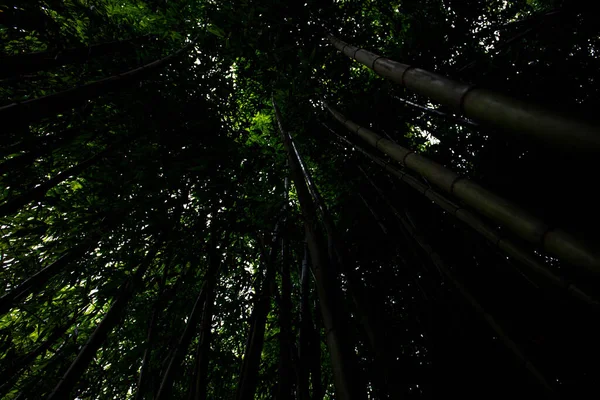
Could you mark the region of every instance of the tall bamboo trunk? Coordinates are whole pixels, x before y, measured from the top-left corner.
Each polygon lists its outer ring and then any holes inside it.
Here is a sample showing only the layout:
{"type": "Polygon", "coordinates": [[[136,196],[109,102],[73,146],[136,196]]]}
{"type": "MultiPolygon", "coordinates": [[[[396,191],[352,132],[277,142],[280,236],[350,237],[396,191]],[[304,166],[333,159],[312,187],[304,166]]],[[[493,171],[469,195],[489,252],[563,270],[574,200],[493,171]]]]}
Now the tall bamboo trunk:
{"type": "Polygon", "coordinates": [[[564,116],[553,110],[549,110],[530,103],[518,100],[472,85],[465,84],[413,66],[400,63],[348,44],[330,35],[329,41],[345,55],[360,62],[378,74],[404,86],[409,89],[451,108],[471,119],[506,130],[526,134],[535,138],[543,144],[549,143],[563,151],[573,151],[593,153],[600,151],[600,129],[598,125],[581,121],[564,116]]]}
{"type": "Polygon", "coordinates": [[[252,324],[249,334],[236,393],[236,400],[253,400],[255,395],[266,326],[266,320],[271,308],[271,301],[274,289],[274,281],[276,269],[275,265],[277,253],[276,247],[278,242],[280,224],[277,223],[271,245],[270,251],[267,260],[265,260],[266,272],[262,287],[259,294],[257,294],[251,318],[252,324]]]}
{"type": "Polygon", "coordinates": [[[287,210],[289,186],[289,181],[286,175],[284,182],[284,221],[283,234],[281,240],[281,297],[279,317],[280,335],[279,333],[280,357],[278,371],[279,378],[276,397],[277,400],[292,400],[292,388],[294,367],[292,356],[292,345],[294,341],[292,334],[292,288],[288,252],[285,234],[287,231],[287,210]]]}
{"type": "MultiPolygon", "coordinates": [[[[310,338],[310,355],[309,357],[310,379],[312,387],[312,400],[323,400],[325,393],[325,389],[326,385],[323,381],[322,366],[322,355],[321,342],[323,325],[318,310],[320,309],[319,304],[319,300],[317,297],[314,301],[314,308],[315,312],[314,319],[314,328],[312,328],[312,334],[310,338]]],[[[309,308],[309,314],[311,311],[309,308]]]]}
{"type": "MultiPolygon", "coordinates": [[[[192,400],[207,400],[208,376],[208,371],[212,334],[212,326],[213,312],[216,293],[217,279],[211,281],[207,287],[207,293],[201,318],[200,331],[196,355],[196,375],[195,375],[190,398],[192,400]]],[[[213,243],[210,248],[209,252],[210,262],[214,265],[220,262],[216,247],[213,243]]],[[[213,235],[217,232],[214,230],[213,235]]]]}
{"type": "Polygon", "coordinates": [[[196,373],[194,385],[194,391],[193,400],[206,400],[207,396],[208,380],[208,370],[210,351],[212,336],[212,321],[215,296],[215,288],[213,284],[208,290],[207,296],[204,307],[201,319],[200,332],[196,363],[196,373]]]}
{"type": "Polygon", "coordinates": [[[298,400],[307,400],[310,398],[309,385],[310,367],[311,365],[310,360],[311,356],[310,347],[310,342],[314,335],[314,329],[311,315],[310,300],[310,293],[309,272],[308,259],[309,255],[306,241],[304,244],[304,254],[301,269],[301,273],[300,277],[301,287],[300,320],[298,359],[299,360],[298,371],[299,380],[298,385],[298,400]]]}
{"type": "Polygon", "coordinates": [[[172,398],[172,388],[175,380],[180,372],[181,364],[189,348],[197,323],[203,312],[208,293],[214,285],[220,269],[221,263],[210,263],[205,276],[204,282],[190,313],[185,327],[170,358],[165,371],[162,377],[160,386],[155,398],[155,400],[165,400],[172,398]]]}
{"type": "Polygon", "coordinates": [[[148,325],[148,329],[146,337],[146,347],[144,352],[136,389],[135,400],[142,400],[146,391],[146,387],[148,384],[148,379],[147,375],[151,357],[152,349],[156,335],[157,321],[159,311],[158,306],[160,302],[157,302],[154,308],[148,325]]]}
{"type": "MultiPolygon", "coordinates": [[[[151,316],[148,325],[148,330],[146,336],[145,348],[139,373],[135,397],[133,398],[136,400],[142,400],[147,392],[147,386],[149,386],[149,376],[148,378],[153,347],[156,335],[157,323],[159,316],[165,304],[175,292],[174,290],[166,291],[165,288],[167,277],[170,269],[167,267],[164,271],[159,287],[159,291],[157,299],[155,301],[151,316]]],[[[176,215],[180,216],[181,212],[176,209],[176,215]]],[[[164,259],[170,260],[169,255],[164,259]]],[[[179,279],[175,285],[179,284],[179,279]]]]}
{"type": "MultiPolygon", "coordinates": [[[[299,162],[313,199],[321,213],[328,239],[328,243],[330,258],[333,263],[337,263],[338,269],[344,273],[346,277],[349,291],[362,327],[366,334],[370,346],[376,358],[376,362],[380,367],[385,378],[385,384],[391,391],[395,391],[396,384],[399,380],[391,375],[387,351],[387,346],[383,337],[381,328],[378,326],[374,310],[366,299],[366,294],[363,286],[352,267],[348,265],[334,221],[319,191],[314,182],[310,172],[295,145],[293,138],[289,135],[294,152],[299,162]]],[[[380,227],[385,231],[384,225],[380,227]]],[[[400,396],[396,393],[395,397],[400,396]]]]}
{"type": "Polygon", "coordinates": [[[279,111],[273,99],[273,105],[280,132],[290,165],[290,171],[298,196],[305,224],[305,229],[312,261],[323,320],[326,332],[327,342],[330,352],[336,391],[336,397],[342,400],[365,398],[365,391],[361,384],[357,362],[353,349],[347,338],[349,316],[343,306],[342,301],[342,294],[330,265],[321,235],[318,229],[316,210],[309,191],[303,177],[300,164],[294,152],[289,136],[283,128],[279,111]]]}
{"type": "MultiPolygon", "coordinates": [[[[455,204],[446,197],[407,173],[391,165],[384,160],[371,154],[334,131],[325,124],[323,126],[342,140],[369,158],[378,165],[424,196],[441,208],[466,224],[496,247],[519,262],[523,266],[542,278],[544,283],[548,283],[561,292],[565,292],[577,299],[596,308],[600,307],[600,302],[573,283],[567,281],[553,272],[543,263],[520,245],[503,235],[469,210],[455,204]]],[[[375,185],[370,177],[359,167],[361,171],[392,208],[393,206],[380,189],[375,185]]]]}
{"type": "Polygon", "coordinates": [[[121,288],[120,293],[111,306],[109,310],[100,323],[96,328],[71,365],[47,399],[62,399],[69,398],[72,390],[91,362],[94,358],[98,350],[104,343],[109,334],[122,318],[122,315],[134,293],[140,288],[146,271],[152,262],[159,248],[161,241],[151,249],[137,269],[133,277],[125,282],[121,288]]]}
{"type": "Polygon", "coordinates": [[[406,167],[420,174],[432,183],[447,192],[454,195],[489,218],[503,225],[524,239],[536,245],[540,245],[543,249],[572,264],[584,268],[595,276],[600,275],[600,256],[577,239],[562,230],[551,227],[518,206],[501,197],[494,194],[475,183],[424,157],[410,150],[398,145],[351,121],[343,115],[326,104],[331,114],[349,130],[357,135],[374,147],[381,150],[406,167]]]}

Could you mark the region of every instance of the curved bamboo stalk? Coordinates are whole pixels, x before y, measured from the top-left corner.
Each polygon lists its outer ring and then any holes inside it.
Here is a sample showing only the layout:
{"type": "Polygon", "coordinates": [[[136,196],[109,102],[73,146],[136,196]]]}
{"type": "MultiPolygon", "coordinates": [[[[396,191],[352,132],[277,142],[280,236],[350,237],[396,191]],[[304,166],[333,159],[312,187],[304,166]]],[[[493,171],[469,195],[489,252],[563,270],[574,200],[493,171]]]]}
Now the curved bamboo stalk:
{"type": "Polygon", "coordinates": [[[600,152],[600,129],[599,125],[576,120],[547,109],[472,85],[465,84],[413,66],[397,62],[351,45],[329,35],[330,42],[345,55],[358,61],[382,76],[402,85],[411,90],[434,100],[474,120],[511,131],[526,133],[545,143],[550,143],[564,150],[587,152],[600,152]]]}
{"type": "MultiPolygon", "coordinates": [[[[197,37],[177,51],[163,58],[126,72],[77,87],[49,95],[7,105],[0,108],[0,117],[5,125],[16,124],[22,121],[33,122],[71,108],[86,100],[104,95],[112,91],[119,90],[123,85],[135,80],[143,78],[145,74],[165,65],[174,58],[182,54],[194,45],[197,37]]],[[[11,129],[0,130],[0,135],[11,133],[11,129]]]]}
{"type": "Polygon", "coordinates": [[[89,338],[75,359],[49,396],[47,400],[69,398],[73,388],[88,367],[89,363],[93,360],[98,349],[102,346],[108,335],[119,322],[130,300],[141,285],[146,271],[150,265],[159,249],[161,242],[157,242],[152,248],[138,267],[133,277],[129,279],[122,285],[120,293],[111,306],[109,310],[89,338]]]}
{"type": "Polygon", "coordinates": [[[89,46],[53,51],[48,51],[31,53],[0,57],[0,78],[10,77],[14,75],[20,75],[44,70],[68,64],[80,63],[84,63],[93,58],[101,57],[124,50],[128,50],[134,48],[133,43],[149,39],[153,35],[146,35],[141,37],[124,40],[101,43],[89,46]]]}
{"type": "Polygon", "coordinates": [[[379,149],[408,168],[418,173],[443,190],[452,194],[494,221],[505,226],[522,238],[536,245],[564,260],[577,266],[582,267],[596,275],[600,275],[600,257],[579,241],[564,231],[549,226],[516,205],[494,194],[466,178],[460,176],[448,169],[410,150],[398,145],[351,121],[342,114],[325,104],[330,113],[349,130],[356,134],[377,149],[379,149]]]}
{"type": "Polygon", "coordinates": [[[433,263],[446,277],[455,287],[456,289],[471,306],[475,311],[496,333],[498,337],[507,348],[535,380],[550,398],[557,398],[557,394],[553,388],[542,374],[528,359],[516,343],[505,333],[503,329],[490,314],[489,315],[480,304],[466,288],[454,276],[441,257],[435,251],[426,240],[422,234],[415,229],[406,217],[399,213],[396,216],[404,227],[419,245],[427,254],[433,263]]]}

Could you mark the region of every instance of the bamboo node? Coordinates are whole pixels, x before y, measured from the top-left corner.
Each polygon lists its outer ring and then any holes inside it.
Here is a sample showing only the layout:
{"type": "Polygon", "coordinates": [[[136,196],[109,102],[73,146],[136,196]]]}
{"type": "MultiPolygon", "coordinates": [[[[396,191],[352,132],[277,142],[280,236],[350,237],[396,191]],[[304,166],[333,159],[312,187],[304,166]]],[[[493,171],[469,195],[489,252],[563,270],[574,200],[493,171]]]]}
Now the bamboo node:
{"type": "Polygon", "coordinates": [[[378,60],[382,58],[386,58],[382,56],[379,56],[375,58],[372,63],[371,68],[372,70],[376,72],[375,69],[375,65],[378,60]]]}
{"type": "Polygon", "coordinates": [[[356,60],[356,53],[361,50],[363,49],[359,47],[357,47],[356,50],[355,50],[352,58],[355,60],[356,60]]]}
{"type": "Polygon", "coordinates": [[[476,85],[472,85],[468,87],[467,87],[459,99],[458,110],[461,114],[465,114],[466,115],[464,107],[465,103],[466,96],[470,93],[475,89],[478,87],[476,85]]]}
{"type": "Polygon", "coordinates": [[[414,154],[416,153],[413,151],[409,151],[403,158],[401,164],[406,165],[406,160],[409,155],[414,154]]]}
{"type": "Polygon", "coordinates": [[[540,239],[540,244],[543,249],[546,249],[545,242],[548,235],[549,234],[554,230],[556,229],[552,227],[548,227],[541,236],[540,239]]]}
{"type": "Polygon", "coordinates": [[[405,84],[405,76],[408,71],[417,67],[413,66],[409,65],[410,66],[407,66],[403,72],[400,80],[400,84],[403,86],[407,86],[405,84]]]}
{"type": "Polygon", "coordinates": [[[450,186],[449,191],[452,194],[454,194],[454,188],[457,182],[459,182],[461,180],[466,179],[462,176],[457,176],[452,182],[450,186]]]}

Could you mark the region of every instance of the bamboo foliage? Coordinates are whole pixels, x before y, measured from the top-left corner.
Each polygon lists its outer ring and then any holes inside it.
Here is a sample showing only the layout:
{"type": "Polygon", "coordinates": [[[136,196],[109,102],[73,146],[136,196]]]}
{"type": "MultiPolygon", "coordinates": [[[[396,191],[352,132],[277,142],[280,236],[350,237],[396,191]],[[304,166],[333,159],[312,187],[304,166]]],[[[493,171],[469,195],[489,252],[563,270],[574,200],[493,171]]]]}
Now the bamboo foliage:
{"type": "Polygon", "coordinates": [[[32,202],[42,200],[47,192],[69,178],[76,176],[95,164],[101,161],[106,155],[115,150],[115,146],[113,145],[74,166],[69,168],[21,195],[11,199],[0,205],[0,218],[16,212],[23,207],[32,202]]]}
{"type": "Polygon", "coordinates": [[[355,123],[336,110],[326,104],[327,108],[333,116],[349,130],[377,149],[379,149],[409,169],[415,171],[446,192],[452,194],[494,221],[506,227],[522,238],[540,247],[563,260],[577,266],[584,268],[595,275],[600,274],[600,257],[577,239],[565,232],[550,226],[513,203],[485,189],[476,183],[455,173],[441,165],[374,133],[374,132],[355,123]]]}
{"type": "Polygon", "coordinates": [[[542,143],[550,143],[564,151],[596,152],[600,151],[600,127],[596,124],[576,120],[547,109],[497,93],[453,80],[411,65],[403,64],[349,44],[329,34],[328,39],[343,54],[363,64],[378,74],[404,86],[408,89],[442,104],[467,117],[491,126],[496,126],[505,130],[532,136],[542,143]]]}
{"type": "MultiPolygon", "coordinates": [[[[124,85],[136,80],[141,79],[148,73],[166,65],[176,57],[183,54],[195,44],[197,37],[185,46],[173,53],[163,58],[126,72],[53,94],[7,105],[0,108],[0,117],[7,125],[25,121],[31,123],[74,107],[86,100],[104,95],[108,93],[119,89],[124,85]]],[[[11,134],[11,129],[0,130],[0,135],[11,134]]]]}
{"type": "MultiPolygon", "coordinates": [[[[591,296],[574,284],[567,281],[554,273],[543,263],[521,246],[503,235],[496,229],[492,227],[471,211],[456,204],[434,189],[408,174],[393,166],[384,160],[371,154],[326,126],[330,131],[390,173],[424,196],[435,204],[467,225],[486,239],[500,250],[510,256],[557,288],[586,303],[595,307],[600,307],[600,303],[591,296]]],[[[372,180],[360,166],[361,171],[393,210],[395,208],[387,199],[379,188],[375,186],[372,180]]]]}
{"type": "Polygon", "coordinates": [[[143,278],[159,249],[161,242],[158,242],[148,253],[137,269],[133,277],[127,280],[122,286],[119,294],[102,320],[91,335],[86,343],[80,351],[75,359],[47,399],[61,399],[68,398],[74,386],[85,371],[90,363],[94,358],[97,351],[103,344],[111,331],[117,325],[121,318],[123,313],[132,297],[142,284],[143,278]]]}
{"type": "Polygon", "coordinates": [[[15,75],[29,73],[46,70],[51,68],[69,64],[86,62],[93,58],[103,57],[107,55],[125,50],[135,49],[136,43],[145,40],[149,39],[152,35],[146,35],[138,38],[101,43],[85,47],[79,47],[55,51],[48,51],[22,54],[0,57],[0,78],[8,77],[15,75]]]}
{"type": "Polygon", "coordinates": [[[123,216],[122,212],[118,211],[113,215],[105,219],[94,232],[91,233],[87,238],[64,254],[59,257],[58,259],[26,279],[17,285],[10,291],[4,294],[0,299],[0,316],[5,314],[12,308],[17,306],[17,303],[31,294],[40,291],[52,277],[58,274],[85,254],[91,248],[97,245],[101,238],[119,222],[119,218],[123,216]]]}

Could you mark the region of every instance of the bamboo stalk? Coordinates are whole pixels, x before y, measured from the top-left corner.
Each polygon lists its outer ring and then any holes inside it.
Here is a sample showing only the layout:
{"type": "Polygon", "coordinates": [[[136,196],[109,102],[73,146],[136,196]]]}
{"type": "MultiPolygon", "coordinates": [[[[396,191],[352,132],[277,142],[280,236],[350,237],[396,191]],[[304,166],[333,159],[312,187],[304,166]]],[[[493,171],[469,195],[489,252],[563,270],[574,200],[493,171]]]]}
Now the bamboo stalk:
{"type": "Polygon", "coordinates": [[[322,238],[318,229],[316,208],[303,177],[300,164],[293,150],[290,137],[283,128],[279,111],[273,98],[272,101],[280,133],[290,164],[290,172],[295,185],[304,219],[305,230],[311,257],[320,305],[332,366],[336,393],[336,397],[342,400],[361,399],[365,398],[365,393],[360,384],[354,353],[350,343],[347,339],[347,318],[340,302],[342,298],[329,262],[322,238]]]}
{"type": "MultiPolygon", "coordinates": [[[[374,308],[367,299],[364,286],[352,268],[347,265],[339,236],[330,212],[313,180],[312,176],[297,148],[291,134],[288,133],[292,147],[301,167],[304,177],[314,201],[321,213],[325,230],[327,234],[330,259],[337,261],[339,268],[344,274],[347,280],[348,290],[355,306],[356,314],[367,337],[370,346],[376,356],[377,364],[382,370],[386,386],[390,392],[394,392],[398,389],[391,383],[399,381],[392,378],[386,351],[387,346],[381,332],[383,332],[375,316],[374,308]]],[[[387,233],[383,224],[378,221],[382,229],[387,233]]],[[[398,393],[393,393],[394,397],[399,397],[398,393]]]]}
{"type": "Polygon", "coordinates": [[[443,190],[457,197],[489,218],[506,227],[522,238],[540,247],[563,260],[577,266],[584,268],[595,275],[600,275],[600,257],[577,239],[562,230],[551,227],[518,206],[501,197],[494,194],[466,178],[460,176],[448,169],[410,150],[396,144],[359,125],[348,119],[344,115],[325,104],[330,113],[349,130],[356,134],[377,149],[379,149],[408,168],[418,173],[443,190]]]}
{"type": "MultiPolygon", "coordinates": [[[[185,327],[172,354],[169,358],[168,364],[161,380],[159,389],[155,397],[156,400],[166,399],[170,399],[172,395],[172,389],[177,373],[181,366],[182,361],[185,356],[193,336],[197,323],[203,312],[206,299],[210,297],[222,264],[221,262],[213,258],[204,276],[204,282],[192,308],[185,327]]],[[[211,246],[216,245],[212,239],[211,246]]]]}
{"type": "Polygon", "coordinates": [[[264,344],[264,336],[266,328],[266,320],[271,308],[271,300],[274,291],[275,263],[277,254],[276,247],[279,235],[280,223],[278,222],[275,227],[270,250],[268,256],[264,256],[266,267],[266,273],[261,290],[257,294],[251,318],[252,322],[246,346],[240,375],[236,392],[236,399],[241,400],[253,400],[256,395],[256,389],[261,357],[264,344]]]}
{"type": "MultiPolygon", "coordinates": [[[[194,45],[197,37],[185,46],[173,53],[163,58],[126,72],[57,93],[20,102],[7,105],[0,108],[0,117],[5,125],[16,124],[23,121],[31,123],[74,107],[78,104],[86,100],[104,95],[115,90],[119,90],[121,86],[129,82],[143,77],[147,73],[165,65],[174,58],[182,54],[194,45]]],[[[3,129],[0,133],[0,135],[5,135],[11,133],[11,129],[3,129]]]]}
{"type": "MultiPolygon", "coordinates": [[[[281,283],[281,300],[279,310],[279,323],[280,329],[279,346],[280,344],[279,353],[280,358],[278,369],[279,380],[278,381],[276,399],[281,400],[292,399],[292,388],[294,368],[293,357],[292,358],[294,341],[292,326],[292,317],[293,311],[291,274],[288,255],[289,251],[287,244],[286,237],[281,237],[281,267],[280,271],[281,283]]],[[[287,216],[288,206],[289,180],[287,174],[284,179],[284,198],[285,202],[283,208],[284,214],[283,218],[284,230],[287,231],[287,216]]]]}
{"type": "Polygon", "coordinates": [[[312,323],[309,294],[310,293],[309,274],[309,268],[308,264],[309,260],[307,240],[305,238],[304,247],[304,252],[300,274],[300,319],[298,353],[298,366],[297,370],[298,376],[298,400],[309,400],[309,375],[311,364],[310,340],[315,336],[313,322],[312,323]]]}
{"type": "Polygon", "coordinates": [[[595,152],[600,151],[600,128],[597,124],[579,121],[539,106],[471,85],[465,84],[413,66],[394,61],[349,44],[329,35],[329,40],[338,50],[368,67],[378,74],[404,86],[408,89],[449,107],[471,119],[510,131],[521,132],[536,138],[543,143],[550,143],[564,151],[595,152]]]}

